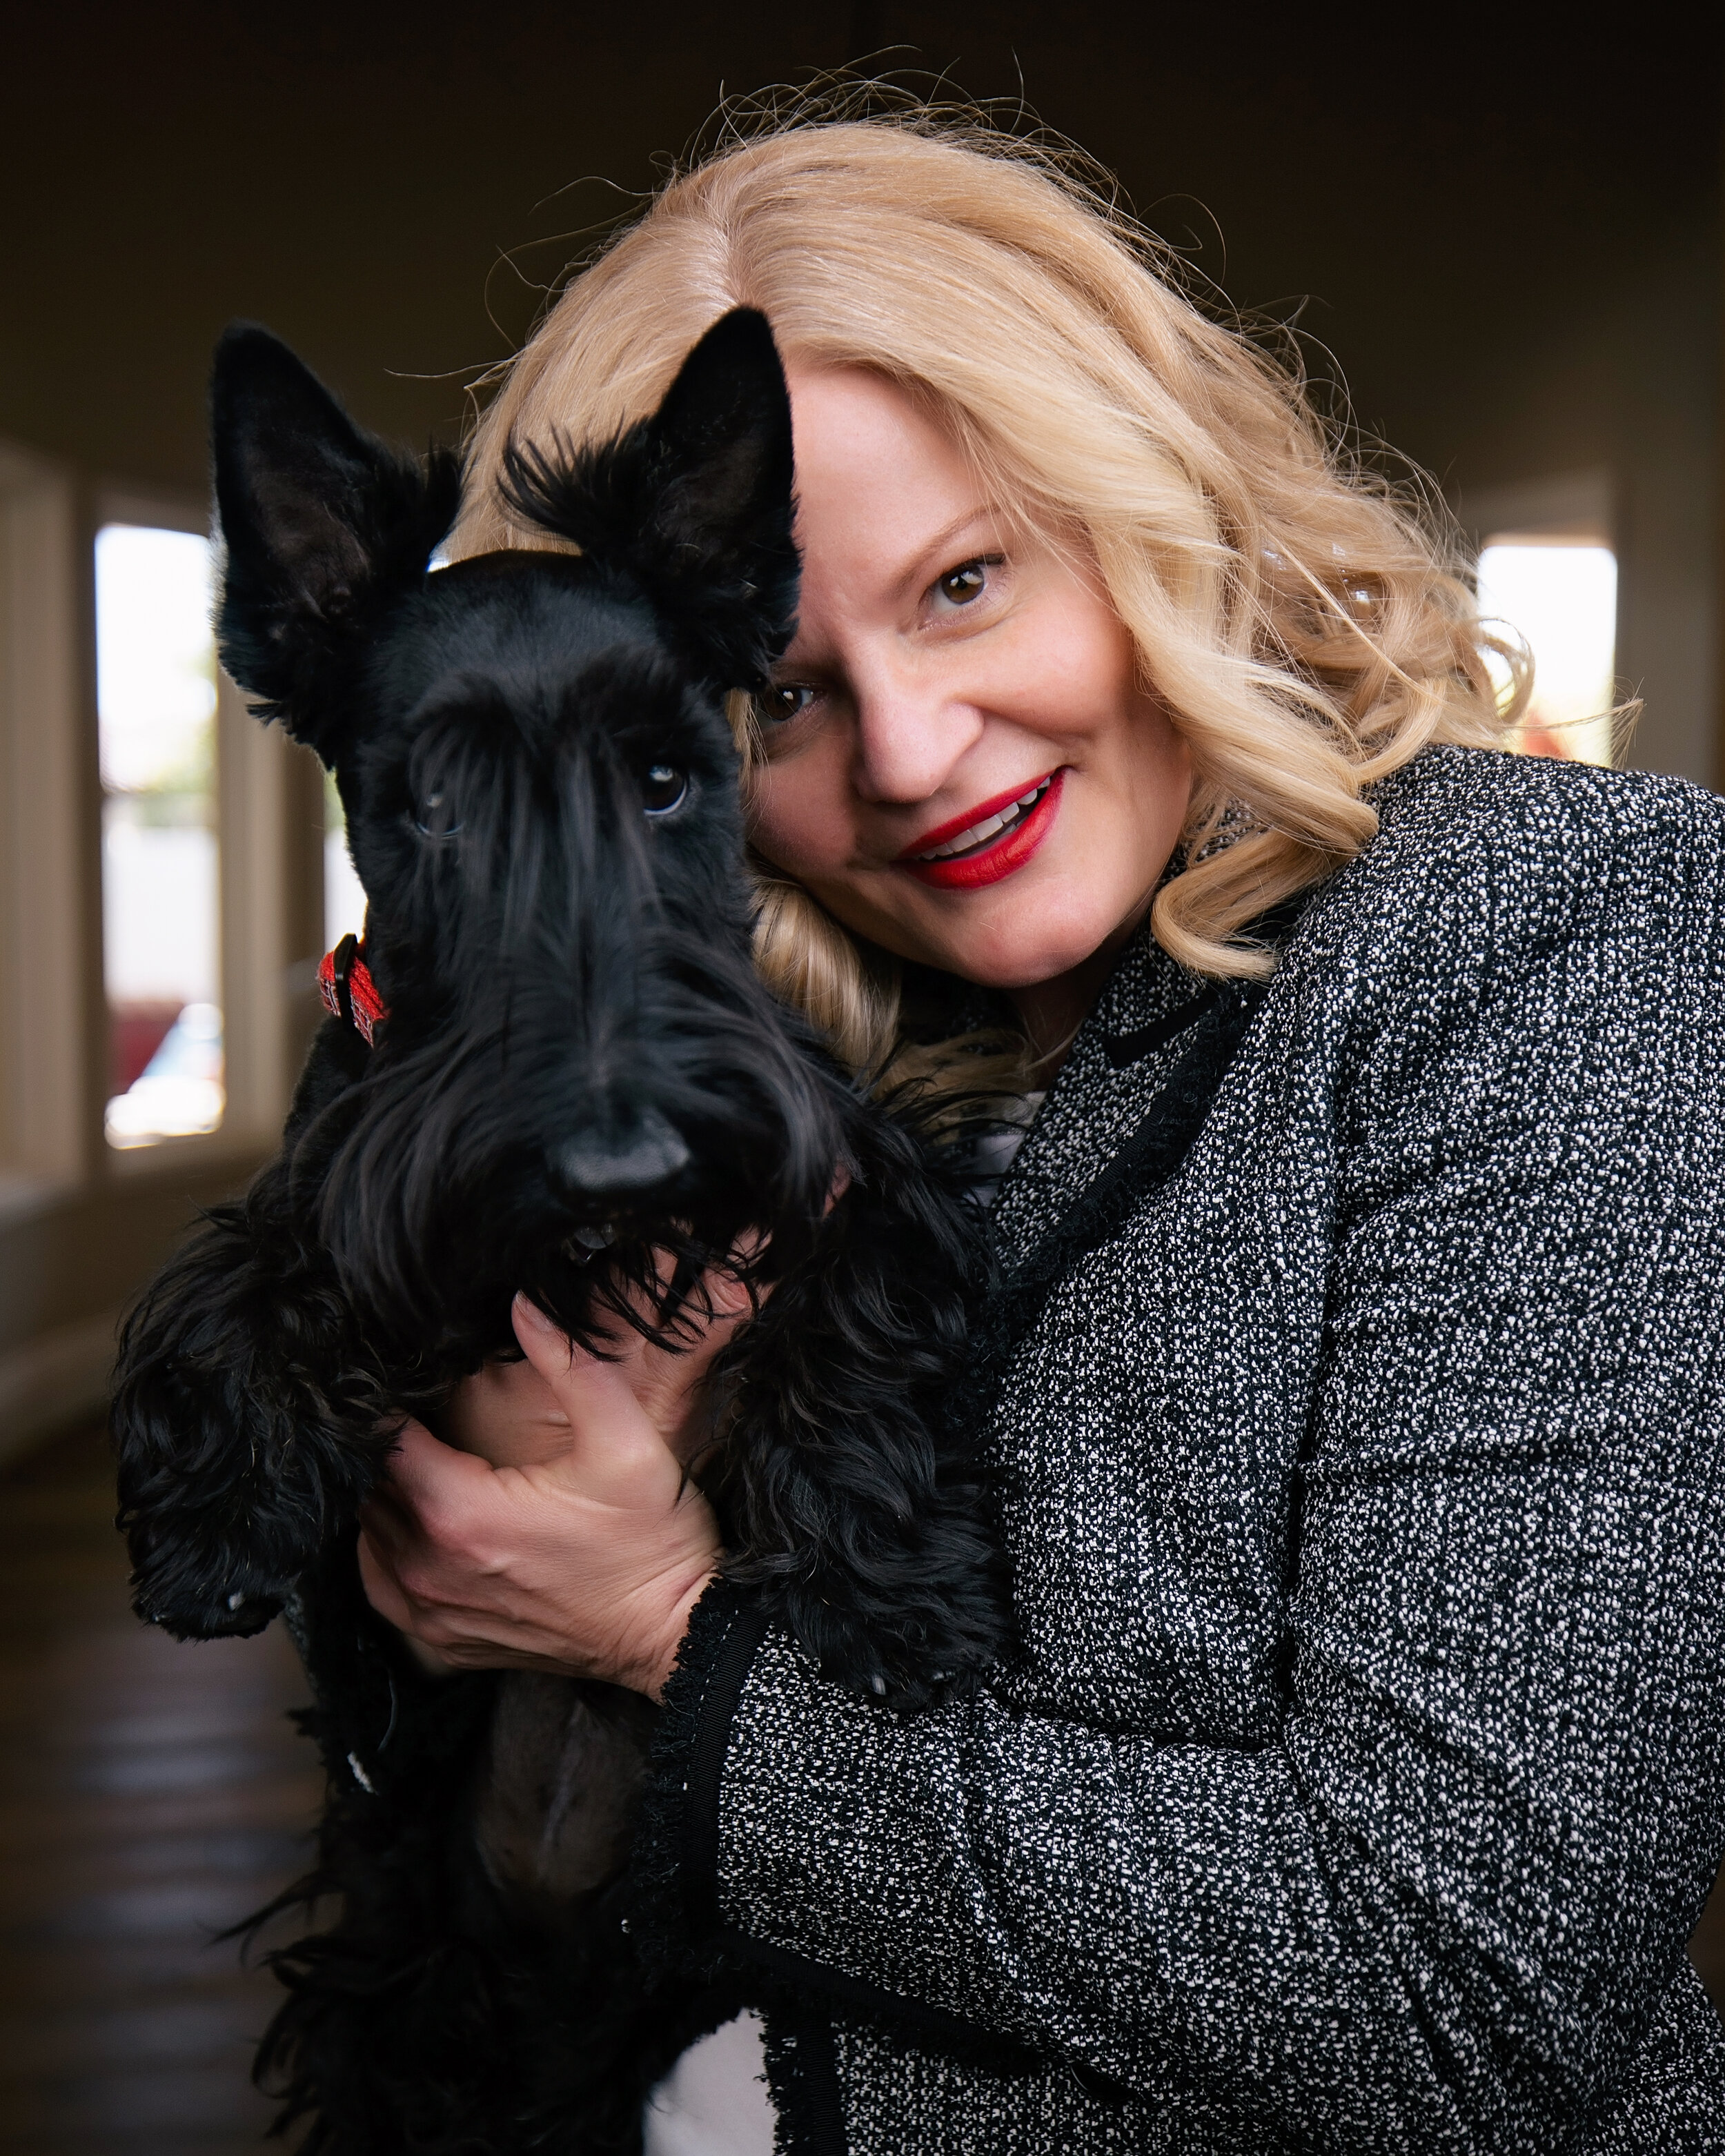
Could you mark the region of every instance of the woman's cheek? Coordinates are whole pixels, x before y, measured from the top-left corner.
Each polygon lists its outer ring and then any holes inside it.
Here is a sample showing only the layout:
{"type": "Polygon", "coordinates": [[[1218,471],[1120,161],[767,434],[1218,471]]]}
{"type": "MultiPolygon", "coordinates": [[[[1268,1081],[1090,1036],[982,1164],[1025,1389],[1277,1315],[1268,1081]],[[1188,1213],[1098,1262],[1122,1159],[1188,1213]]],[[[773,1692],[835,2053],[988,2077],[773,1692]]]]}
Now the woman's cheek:
{"type": "Polygon", "coordinates": [[[817,742],[766,767],[754,780],[749,816],[750,837],[760,853],[786,874],[798,878],[827,877],[839,869],[853,855],[852,821],[845,765],[817,742]]]}

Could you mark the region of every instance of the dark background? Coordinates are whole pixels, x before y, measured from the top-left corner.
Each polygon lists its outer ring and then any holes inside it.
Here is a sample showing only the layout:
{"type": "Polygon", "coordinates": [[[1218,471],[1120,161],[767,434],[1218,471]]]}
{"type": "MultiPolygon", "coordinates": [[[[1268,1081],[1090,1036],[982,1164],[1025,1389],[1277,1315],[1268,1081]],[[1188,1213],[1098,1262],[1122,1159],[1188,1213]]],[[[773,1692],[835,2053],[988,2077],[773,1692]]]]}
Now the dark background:
{"type": "MultiPolygon", "coordinates": [[[[756,7],[417,4],[302,7],[287,16],[223,5],[80,6],[10,10],[0,91],[0,182],[6,202],[0,424],[20,437],[146,479],[201,480],[203,360],[224,320],[250,313],[308,347],[377,422],[412,432],[459,423],[459,381],[512,349],[583,228],[623,207],[699,129],[719,97],[837,64],[861,51],[978,98],[1017,98],[1117,172],[1140,213],[1245,308],[1291,311],[1337,355],[1363,422],[1434,465],[1465,470],[1508,435],[1533,459],[1593,430],[1593,407],[1621,394],[1627,343],[1674,328],[1655,299],[1679,272],[1715,274],[1721,37],[1706,12],[1631,11],[1606,39],[1568,9],[1430,10],[1414,25],[1366,10],[1331,13],[1086,5],[756,7]]],[[[1699,346],[1712,324],[1700,296],[1685,327],[1699,346]]]]}
{"type": "Polygon", "coordinates": [[[864,57],[976,98],[1018,100],[1116,172],[1140,214],[1240,307],[1299,320],[1314,373],[1344,387],[1359,424],[1463,492],[1589,467],[1616,475],[1624,548],[1640,557],[1620,639],[1626,679],[1651,696],[1642,759],[1706,778],[1712,773],[1711,655],[1696,615],[1714,602],[1722,26],[1714,11],[1651,8],[1592,17],[1555,8],[1327,10],[1077,4],[757,6],[476,4],[303,6],[290,13],[203,3],[97,7],[8,8],[0,90],[0,431],[111,479],[203,487],[203,373],[214,336],[235,315],[263,319],[301,347],[374,424],[417,439],[463,425],[465,384],[515,347],[585,233],[627,205],[706,122],[719,98],[864,57]]]}

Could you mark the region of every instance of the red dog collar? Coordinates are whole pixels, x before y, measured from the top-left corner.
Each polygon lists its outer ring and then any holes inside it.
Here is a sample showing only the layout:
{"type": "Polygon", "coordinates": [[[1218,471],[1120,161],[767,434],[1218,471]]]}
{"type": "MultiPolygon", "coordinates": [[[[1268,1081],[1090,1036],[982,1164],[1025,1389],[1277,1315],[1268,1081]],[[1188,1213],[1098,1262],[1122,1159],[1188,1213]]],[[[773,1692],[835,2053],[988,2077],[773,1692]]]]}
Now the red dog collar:
{"type": "Polygon", "coordinates": [[[369,1046],[374,1045],[376,1029],[388,1017],[388,1009],[378,993],[363,956],[363,947],[351,932],[321,961],[317,978],[323,1001],[331,1014],[354,1026],[369,1046]]]}

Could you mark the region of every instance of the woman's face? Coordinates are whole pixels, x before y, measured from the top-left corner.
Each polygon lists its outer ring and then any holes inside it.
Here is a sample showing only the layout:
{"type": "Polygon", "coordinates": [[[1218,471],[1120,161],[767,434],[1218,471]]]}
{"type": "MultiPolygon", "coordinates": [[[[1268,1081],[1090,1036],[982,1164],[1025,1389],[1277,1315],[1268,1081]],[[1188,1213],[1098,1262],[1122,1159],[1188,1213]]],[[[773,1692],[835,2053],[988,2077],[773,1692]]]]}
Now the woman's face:
{"type": "Polygon", "coordinates": [[[1130,638],[1085,568],[1039,542],[1014,536],[989,511],[957,449],[900,391],[865,371],[792,372],[802,583],[798,634],[779,667],[762,722],[767,755],[753,795],[752,834],[761,851],[853,930],[903,956],[1007,991],[1055,981],[1123,940],[1146,909],[1181,830],[1191,789],[1188,750],[1154,698],[1137,686],[1130,638]]]}

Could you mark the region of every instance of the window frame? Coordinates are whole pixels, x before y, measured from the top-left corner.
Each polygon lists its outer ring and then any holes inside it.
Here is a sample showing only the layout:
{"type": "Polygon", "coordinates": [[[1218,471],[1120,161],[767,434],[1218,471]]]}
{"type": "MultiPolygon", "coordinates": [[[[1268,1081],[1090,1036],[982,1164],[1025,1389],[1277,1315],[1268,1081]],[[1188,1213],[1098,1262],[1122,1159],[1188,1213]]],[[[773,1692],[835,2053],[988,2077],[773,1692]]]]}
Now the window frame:
{"type": "Polygon", "coordinates": [[[92,1163],[88,1107],[90,916],[86,819],[87,757],[94,752],[90,597],[92,576],[84,573],[85,521],[81,487],[69,466],[18,444],[0,440],[0,998],[8,1018],[0,1034],[0,1205],[8,1214],[33,1210],[86,1178],[92,1163]]]}
{"type": "Polygon", "coordinates": [[[309,906],[296,828],[314,786],[320,838],[323,803],[316,761],[280,732],[252,718],[240,689],[218,667],[215,744],[215,813],[218,857],[218,976],[223,1014],[225,1104],[223,1122],[216,1131],[121,1149],[108,1144],[101,1126],[107,1087],[105,952],[102,942],[101,800],[94,685],[94,541],[103,526],[119,523],[212,536],[207,506],[172,491],[107,485],[95,492],[84,554],[90,596],[95,879],[94,988],[101,1030],[90,1071],[95,1087],[96,1158],[109,1175],[124,1179],[213,1161],[223,1154],[254,1157],[278,1138],[316,1000],[315,960],[308,975],[305,947],[321,937],[321,884],[309,906]]]}
{"type": "MultiPolygon", "coordinates": [[[[1457,495],[1453,507],[1475,567],[1489,541],[1522,539],[1598,545],[1612,552],[1616,568],[1613,635],[1614,702],[1621,699],[1627,572],[1620,529],[1620,491],[1613,472],[1602,467],[1556,474],[1457,495]]],[[[1622,739],[1613,742],[1612,764],[1619,762],[1628,744],[1622,739]]]]}

